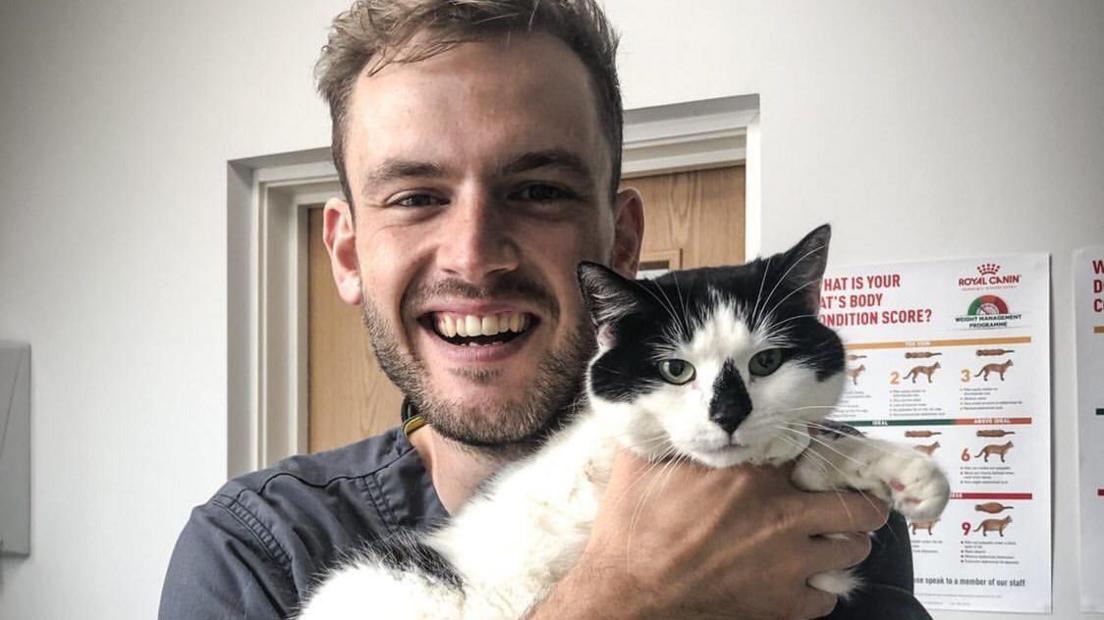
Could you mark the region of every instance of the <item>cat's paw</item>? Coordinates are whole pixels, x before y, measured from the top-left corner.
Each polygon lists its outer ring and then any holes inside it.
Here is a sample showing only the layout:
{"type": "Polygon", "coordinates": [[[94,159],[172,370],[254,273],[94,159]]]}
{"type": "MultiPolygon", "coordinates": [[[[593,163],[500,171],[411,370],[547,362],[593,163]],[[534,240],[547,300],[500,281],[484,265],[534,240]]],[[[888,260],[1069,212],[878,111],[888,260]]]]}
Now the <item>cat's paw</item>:
{"type": "Polygon", "coordinates": [[[949,499],[949,482],[945,474],[933,460],[924,456],[903,455],[890,458],[895,461],[889,467],[892,471],[885,479],[890,488],[890,497],[894,509],[910,521],[922,521],[933,520],[940,516],[949,499]]]}

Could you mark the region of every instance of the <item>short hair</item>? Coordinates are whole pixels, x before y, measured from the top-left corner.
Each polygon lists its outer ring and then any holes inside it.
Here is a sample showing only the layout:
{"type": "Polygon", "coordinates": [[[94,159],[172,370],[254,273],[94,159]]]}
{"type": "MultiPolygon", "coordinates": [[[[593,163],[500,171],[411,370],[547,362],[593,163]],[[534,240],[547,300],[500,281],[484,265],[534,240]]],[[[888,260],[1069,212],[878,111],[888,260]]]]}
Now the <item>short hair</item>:
{"type": "Polygon", "coordinates": [[[315,69],[318,91],[329,104],[332,122],[331,151],[345,198],[353,204],[345,169],[344,138],[349,99],[362,70],[372,76],[388,64],[418,62],[449,50],[462,43],[481,40],[516,31],[546,33],[563,41],[582,61],[596,90],[598,118],[609,146],[611,164],[610,197],[615,195],[620,182],[623,111],[615,60],[619,40],[596,0],[359,0],[335,18],[315,69]]]}

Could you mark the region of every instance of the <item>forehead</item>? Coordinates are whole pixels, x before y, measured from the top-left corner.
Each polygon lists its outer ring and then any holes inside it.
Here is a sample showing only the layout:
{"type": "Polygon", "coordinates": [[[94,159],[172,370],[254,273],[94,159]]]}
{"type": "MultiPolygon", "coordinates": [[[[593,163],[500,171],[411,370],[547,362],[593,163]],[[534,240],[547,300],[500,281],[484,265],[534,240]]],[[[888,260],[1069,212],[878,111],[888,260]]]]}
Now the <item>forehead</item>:
{"type": "Polygon", "coordinates": [[[750,331],[747,326],[745,309],[725,301],[716,303],[695,325],[690,340],[681,342],[679,348],[690,359],[715,361],[723,363],[724,359],[749,357],[755,348],[762,345],[764,339],[761,333],[750,331]]]}
{"type": "Polygon", "coordinates": [[[431,161],[452,169],[491,168],[520,153],[558,149],[575,154],[593,168],[596,177],[608,179],[609,154],[601,128],[594,89],[583,62],[560,40],[545,34],[515,35],[465,43],[428,59],[412,63],[392,63],[373,75],[362,74],[354,86],[346,123],[346,160],[352,169],[362,170],[388,158],[398,157],[419,161],[431,161]]]}

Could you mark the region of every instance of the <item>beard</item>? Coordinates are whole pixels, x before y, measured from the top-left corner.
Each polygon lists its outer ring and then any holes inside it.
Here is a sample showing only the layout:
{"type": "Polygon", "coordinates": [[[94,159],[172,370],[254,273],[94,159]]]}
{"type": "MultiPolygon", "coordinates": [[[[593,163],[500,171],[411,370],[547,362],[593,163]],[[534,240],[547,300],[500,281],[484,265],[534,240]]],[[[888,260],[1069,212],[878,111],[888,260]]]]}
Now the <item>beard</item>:
{"type": "MultiPolygon", "coordinates": [[[[588,317],[581,315],[560,344],[543,356],[528,390],[518,399],[463,402],[449,398],[433,388],[424,362],[400,346],[395,327],[388,324],[365,291],[362,318],[370,337],[375,354],[384,373],[404,394],[417,412],[441,435],[460,444],[491,455],[511,456],[528,451],[570,418],[582,396],[584,370],[597,347],[588,317]]],[[[450,281],[414,291],[405,302],[450,293],[474,299],[498,298],[505,293],[522,294],[543,304],[552,318],[559,318],[558,306],[552,296],[531,282],[512,278],[486,288],[476,287],[466,282],[450,281]]],[[[499,373],[495,371],[461,369],[448,371],[479,385],[492,385],[499,373]]]]}

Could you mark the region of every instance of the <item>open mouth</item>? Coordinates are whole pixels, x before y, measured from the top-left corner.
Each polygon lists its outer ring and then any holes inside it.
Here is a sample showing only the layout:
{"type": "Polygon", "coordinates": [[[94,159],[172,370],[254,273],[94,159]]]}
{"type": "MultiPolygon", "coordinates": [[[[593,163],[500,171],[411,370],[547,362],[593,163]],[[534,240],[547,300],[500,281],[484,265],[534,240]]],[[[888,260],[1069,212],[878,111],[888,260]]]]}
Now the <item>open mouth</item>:
{"type": "Polygon", "coordinates": [[[512,311],[483,315],[465,315],[442,312],[432,312],[425,315],[420,319],[421,323],[441,339],[455,346],[484,347],[504,344],[524,336],[540,322],[533,314],[512,311]]]}

